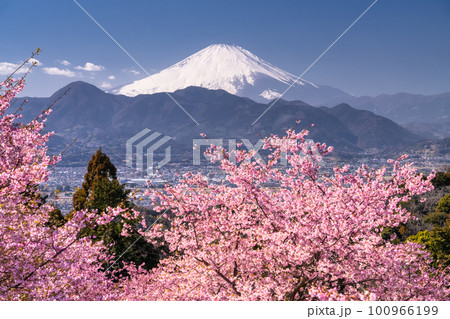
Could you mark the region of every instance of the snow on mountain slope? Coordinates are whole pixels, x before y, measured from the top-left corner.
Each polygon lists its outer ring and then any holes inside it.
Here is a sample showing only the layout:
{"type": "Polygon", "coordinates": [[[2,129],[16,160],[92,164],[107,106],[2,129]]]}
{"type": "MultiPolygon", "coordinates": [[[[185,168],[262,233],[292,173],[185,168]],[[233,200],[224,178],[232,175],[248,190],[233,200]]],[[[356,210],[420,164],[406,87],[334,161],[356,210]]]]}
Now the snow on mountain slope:
{"type": "Polygon", "coordinates": [[[270,89],[267,89],[261,93],[260,96],[268,100],[270,100],[278,98],[282,96],[282,94],[270,89]]]}
{"type": "MultiPolygon", "coordinates": [[[[197,86],[212,89],[222,89],[234,94],[238,94],[248,85],[255,86],[256,80],[262,76],[276,80],[284,84],[286,87],[295,81],[297,77],[272,65],[246,50],[238,46],[222,44],[216,44],[207,47],[170,67],[158,73],[151,76],[124,86],[112,92],[129,96],[135,96],[139,94],[151,94],[164,91],[171,92],[191,86],[197,86]]],[[[312,83],[304,80],[299,80],[297,85],[304,85],[318,87],[312,83]]],[[[263,94],[261,89],[262,96],[273,96],[270,94],[263,94]]]]}

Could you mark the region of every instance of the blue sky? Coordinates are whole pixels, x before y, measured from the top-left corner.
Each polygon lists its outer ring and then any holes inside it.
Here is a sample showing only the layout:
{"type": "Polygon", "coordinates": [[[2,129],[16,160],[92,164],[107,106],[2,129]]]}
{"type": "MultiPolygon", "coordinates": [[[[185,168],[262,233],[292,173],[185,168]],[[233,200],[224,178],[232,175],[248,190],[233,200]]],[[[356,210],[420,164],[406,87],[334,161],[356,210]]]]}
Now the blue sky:
{"type": "MultiPolygon", "coordinates": [[[[236,44],[252,52],[261,58],[294,74],[301,74],[316,57],[341,34],[349,24],[371,4],[373,0],[224,1],[187,1],[159,0],[155,1],[77,0],[151,73],[159,71],[213,43],[236,44]]],[[[356,95],[373,95],[402,92],[432,94],[450,91],[450,0],[381,0],[303,77],[313,82],[332,86],[356,95]]],[[[75,80],[82,80],[105,88],[118,86],[145,77],[131,59],[89,19],[72,0],[19,1],[11,0],[0,0],[0,19],[3,29],[0,45],[0,75],[27,57],[35,48],[40,47],[43,51],[37,58],[42,64],[31,73],[24,94],[32,96],[48,96],[61,87],[75,80]]]]}

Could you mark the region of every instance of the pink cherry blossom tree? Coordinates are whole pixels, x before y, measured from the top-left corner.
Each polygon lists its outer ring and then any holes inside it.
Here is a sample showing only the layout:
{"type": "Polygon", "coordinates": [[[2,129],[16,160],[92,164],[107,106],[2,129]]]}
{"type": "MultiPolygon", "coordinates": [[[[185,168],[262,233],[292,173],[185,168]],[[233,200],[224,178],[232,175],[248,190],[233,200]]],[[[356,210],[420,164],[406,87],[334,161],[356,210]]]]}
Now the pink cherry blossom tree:
{"type": "Polygon", "coordinates": [[[305,138],[307,131],[297,133],[291,130],[284,137],[272,136],[265,140],[265,148],[272,153],[267,164],[254,159],[254,152],[238,151],[232,154],[213,146],[208,153],[228,175],[226,181],[219,185],[209,183],[200,175],[186,174],[177,185],[147,192],[156,199],[154,204],[170,221],[170,228],[160,224],[141,234],[155,245],[168,245],[170,252],[169,257],[161,261],[159,267],[149,271],[131,264],[127,267],[129,277],[112,281],[99,262],[108,259],[100,243],[79,235],[82,229],[108,223],[116,217],[132,218],[136,212],[110,207],[105,215],[86,211],[75,212],[73,218],[60,227],[49,226],[48,219],[53,207],[41,201],[36,188],[48,179],[50,166],[55,164],[60,158],[47,155],[46,144],[52,133],[42,133],[50,109],[29,123],[20,123],[21,116],[10,112],[11,102],[24,86],[23,79],[14,80],[9,77],[0,87],[0,239],[0,300],[7,300],[253,300],[449,300],[449,274],[443,270],[432,268],[430,256],[420,244],[410,242],[396,244],[382,239],[380,234],[385,227],[396,227],[412,217],[399,204],[412,196],[430,190],[432,175],[425,179],[408,164],[401,164],[404,158],[391,162],[389,171],[385,168],[374,170],[364,166],[352,173],[347,166],[335,169],[331,177],[320,173],[319,158],[332,151],[323,144],[313,145],[318,152],[313,152],[305,138]],[[287,154],[288,168],[276,166],[283,154],[287,154]]]}
{"type": "Polygon", "coordinates": [[[156,197],[155,205],[160,212],[171,211],[166,216],[171,222],[170,229],[158,224],[145,236],[155,244],[165,243],[170,247],[171,257],[161,261],[160,267],[149,272],[130,267],[131,278],[123,282],[124,298],[142,300],[432,300],[449,299],[449,274],[432,267],[430,255],[419,245],[411,242],[396,244],[382,239],[380,233],[386,227],[395,227],[407,221],[412,216],[399,204],[414,195],[430,190],[432,175],[425,179],[412,168],[411,164],[402,164],[403,158],[390,162],[390,172],[385,168],[374,170],[364,166],[352,173],[347,166],[334,168],[333,176],[320,175],[319,157],[327,155],[332,149],[317,143],[315,153],[305,138],[307,131],[296,133],[291,129],[284,137],[272,136],[266,139],[264,148],[271,151],[270,160],[265,164],[254,159],[254,153],[240,150],[232,154],[212,145],[209,154],[227,174],[226,181],[219,185],[208,183],[201,175],[186,174],[180,183],[174,186],[167,186],[163,192],[153,190],[147,193],[156,197]],[[275,164],[287,153],[288,167],[284,170],[275,164]],[[277,183],[278,187],[268,187],[269,183],[277,183]]]}
{"type": "MultiPolygon", "coordinates": [[[[10,113],[11,103],[24,86],[24,77],[14,81],[11,76],[0,84],[0,254],[0,300],[56,300],[85,299],[99,300],[116,298],[116,292],[112,289],[114,285],[107,277],[106,272],[101,272],[98,260],[105,257],[100,243],[93,245],[89,237],[79,237],[80,230],[94,224],[106,223],[116,216],[122,213],[120,209],[111,209],[109,214],[99,217],[93,212],[76,212],[73,218],[60,228],[49,226],[49,213],[55,208],[43,202],[37,192],[39,184],[47,181],[49,174],[48,167],[58,161],[59,157],[47,155],[46,144],[51,133],[42,134],[47,115],[52,111],[48,109],[30,123],[20,123],[21,114],[10,113]]],[[[22,66],[26,66],[27,60],[22,66]]]]}

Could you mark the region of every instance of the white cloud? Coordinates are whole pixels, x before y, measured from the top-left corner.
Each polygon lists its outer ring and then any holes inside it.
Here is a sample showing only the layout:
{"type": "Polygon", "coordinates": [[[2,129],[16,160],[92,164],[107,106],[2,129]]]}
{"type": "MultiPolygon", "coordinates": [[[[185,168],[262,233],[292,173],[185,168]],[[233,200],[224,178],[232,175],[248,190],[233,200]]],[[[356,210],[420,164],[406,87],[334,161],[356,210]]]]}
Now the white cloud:
{"type": "Polygon", "coordinates": [[[70,62],[66,60],[62,60],[61,62],[60,60],[60,64],[66,66],[68,66],[72,64],[70,62]]]}
{"type": "Polygon", "coordinates": [[[113,75],[111,75],[107,78],[110,80],[114,80],[117,78],[113,75]]]}
{"type": "MultiPolygon", "coordinates": [[[[10,74],[20,66],[21,65],[13,63],[5,62],[0,62],[0,74],[3,75],[8,75],[10,74]]],[[[24,73],[25,71],[21,72],[19,73],[24,73]]],[[[20,69],[19,71],[21,71],[20,69]]]]}
{"type": "Polygon", "coordinates": [[[45,73],[51,75],[57,75],[69,77],[75,77],[77,74],[74,72],[70,70],[66,69],[60,69],[56,67],[47,67],[42,69],[44,72],[45,73]]]}
{"type": "Polygon", "coordinates": [[[112,85],[108,82],[103,82],[100,84],[100,88],[106,89],[111,88],[112,85]]]}
{"type": "Polygon", "coordinates": [[[105,69],[104,66],[98,65],[92,64],[94,63],[86,62],[85,66],[79,66],[75,67],[75,69],[87,71],[101,71],[105,69]]]}
{"type": "MultiPolygon", "coordinates": [[[[0,75],[9,75],[17,69],[22,63],[1,62],[0,63],[0,75]]],[[[22,74],[28,71],[28,70],[32,63],[37,63],[34,65],[39,66],[43,64],[38,60],[33,58],[31,58],[28,63],[27,63],[15,73],[18,74],[22,74]]]]}
{"type": "Polygon", "coordinates": [[[29,63],[34,64],[37,66],[41,66],[42,64],[40,61],[34,58],[30,58],[29,61],[29,63]]]}
{"type": "Polygon", "coordinates": [[[134,69],[124,69],[121,71],[125,72],[129,72],[133,74],[134,75],[139,75],[140,73],[140,72],[134,69]]]}

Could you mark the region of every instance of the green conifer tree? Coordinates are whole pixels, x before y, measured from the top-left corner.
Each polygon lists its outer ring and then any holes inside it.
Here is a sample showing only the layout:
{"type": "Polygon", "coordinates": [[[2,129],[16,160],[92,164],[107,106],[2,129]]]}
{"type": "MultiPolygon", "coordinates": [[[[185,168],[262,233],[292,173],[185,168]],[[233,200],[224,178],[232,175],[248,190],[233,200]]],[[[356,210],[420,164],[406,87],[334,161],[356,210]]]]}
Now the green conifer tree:
{"type": "MultiPolygon", "coordinates": [[[[120,184],[117,178],[117,169],[106,154],[104,154],[100,148],[92,157],[88,165],[84,180],[82,187],[77,189],[73,196],[73,211],[87,209],[91,211],[106,212],[107,207],[119,207],[128,209],[132,209],[134,205],[128,198],[129,190],[126,190],[124,184],[120,184]]],[[[114,269],[121,269],[125,262],[132,262],[138,265],[145,263],[144,268],[149,269],[156,266],[160,258],[160,253],[149,243],[144,240],[138,232],[140,225],[140,218],[131,220],[121,218],[114,220],[108,224],[95,227],[94,229],[85,229],[82,236],[95,236],[96,240],[102,240],[110,255],[117,257],[121,256],[120,260],[113,265],[114,269]],[[125,223],[132,227],[131,236],[122,236],[121,233],[125,223]]],[[[105,263],[105,267],[109,267],[110,264],[105,263]]]]}

